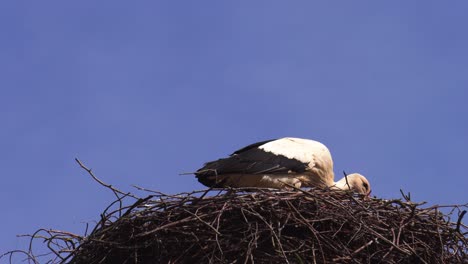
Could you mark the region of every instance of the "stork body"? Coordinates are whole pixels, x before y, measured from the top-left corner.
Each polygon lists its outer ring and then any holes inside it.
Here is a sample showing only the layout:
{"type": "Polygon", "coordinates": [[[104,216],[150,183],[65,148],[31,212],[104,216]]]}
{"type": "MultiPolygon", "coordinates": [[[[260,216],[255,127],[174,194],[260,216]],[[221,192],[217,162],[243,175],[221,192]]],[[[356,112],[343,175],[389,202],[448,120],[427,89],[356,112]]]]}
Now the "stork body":
{"type": "Polygon", "coordinates": [[[245,187],[286,188],[291,185],[297,188],[304,187],[317,187],[324,188],[329,187],[341,189],[351,189],[364,194],[370,191],[369,182],[360,174],[352,174],[347,177],[348,181],[343,184],[343,180],[334,183],[333,160],[327,147],[321,143],[313,140],[287,137],[279,139],[264,141],[252,144],[236,151],[228,157],[207,163],[195,173],[199,182],[210,187],[245,187]],[[353,187],[358,184],[360,188],[353,187]],[[365,189],[364,185],[369,187],[365,189]]]}

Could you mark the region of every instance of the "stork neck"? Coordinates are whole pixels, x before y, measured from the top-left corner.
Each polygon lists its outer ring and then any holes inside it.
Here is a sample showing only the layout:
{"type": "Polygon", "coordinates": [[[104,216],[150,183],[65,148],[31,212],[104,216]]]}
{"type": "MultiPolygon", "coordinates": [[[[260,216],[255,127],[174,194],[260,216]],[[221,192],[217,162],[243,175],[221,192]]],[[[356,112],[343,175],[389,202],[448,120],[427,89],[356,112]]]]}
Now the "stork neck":
{"type": "Polygon", "coordinates": [[[351,180],[348,176],[347,180],[346,177],[343,177],[342,179],[335,183],[335,187],[340,189],[343,190],[347,190],[351,189],[352,185],[351,182],[351,180]]]}

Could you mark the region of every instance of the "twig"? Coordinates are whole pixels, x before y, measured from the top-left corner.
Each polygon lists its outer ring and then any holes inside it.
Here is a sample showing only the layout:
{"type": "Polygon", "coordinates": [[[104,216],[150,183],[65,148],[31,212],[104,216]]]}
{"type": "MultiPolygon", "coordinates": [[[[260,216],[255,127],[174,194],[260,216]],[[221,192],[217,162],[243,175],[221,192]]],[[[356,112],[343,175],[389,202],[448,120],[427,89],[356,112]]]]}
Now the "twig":
{"type": "Polygon", "coordinates": [[[95,176],[91,169],[87,168],[78,158],[75,158],[75,160],[79,165],[79,166],[83,169],[97,182],[101,185],[111,190],[118,199],[122,198],[117,194],[125,195],[123,196],[127,196],[137,199],[139,198],[133,195],[129,192],[126,193],[116,188],[109,184],[104,183],[104,182],[95,176]]]}
{"type": "Polygon", "coordinates": [[[460,230],[461,222],[464,216],[467,212],[466,210],[463,210],[460,214],[457,221],[456,228],[456,232],[460,233],[460,230]]]}
{"type": "Polygon", "coordinates": [[[348,182],[348,180],[347,176],[348,176],[346,172],[343,170],[344,177],[346,182],[346,186],[347,185],[349,190],[351,190],[351,188],[348,182]]]}

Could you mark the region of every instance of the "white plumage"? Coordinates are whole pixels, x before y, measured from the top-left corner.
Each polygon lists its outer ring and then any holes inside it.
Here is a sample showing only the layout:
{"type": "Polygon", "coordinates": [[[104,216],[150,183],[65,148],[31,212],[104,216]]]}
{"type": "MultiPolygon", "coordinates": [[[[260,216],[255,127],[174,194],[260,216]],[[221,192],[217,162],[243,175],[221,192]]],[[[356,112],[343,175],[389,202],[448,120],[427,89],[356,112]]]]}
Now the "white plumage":
{"type": "Polygon", "coordinates": [[[366,178],[359,174],[351,174],[337,182],[334,182],[333,161],[330,153],[327,147],[321,143],[313,140],[288,137],[255,143],[236,151],[227,158],[221,159],[207,163],[195,173],[199,181],[208,187],[220,187],[224,186],[237,187],[287,188],[288,184],[297,187],[312,187],[350,189],[359,193],[370,195],[370,185],[366,178]]]}

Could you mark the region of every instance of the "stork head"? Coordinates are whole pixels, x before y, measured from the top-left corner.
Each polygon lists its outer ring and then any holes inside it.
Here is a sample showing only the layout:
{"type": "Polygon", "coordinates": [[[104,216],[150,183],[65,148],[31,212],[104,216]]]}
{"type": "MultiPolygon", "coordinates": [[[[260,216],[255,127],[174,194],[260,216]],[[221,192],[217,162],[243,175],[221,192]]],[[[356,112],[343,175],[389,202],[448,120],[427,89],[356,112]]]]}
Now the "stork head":
{"type": "Polygon", "coordinates": [[[339,181],[335,184],[336,187],[343,190],[351,190],[357,193],[359,193],[364,195],[369,196],[371,192],[371,188],[368,180],[362,175],[357,173],[353,173],[348,175],[339,181]]]}

